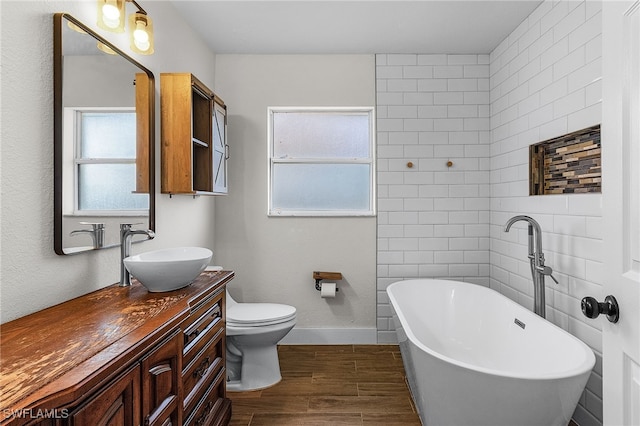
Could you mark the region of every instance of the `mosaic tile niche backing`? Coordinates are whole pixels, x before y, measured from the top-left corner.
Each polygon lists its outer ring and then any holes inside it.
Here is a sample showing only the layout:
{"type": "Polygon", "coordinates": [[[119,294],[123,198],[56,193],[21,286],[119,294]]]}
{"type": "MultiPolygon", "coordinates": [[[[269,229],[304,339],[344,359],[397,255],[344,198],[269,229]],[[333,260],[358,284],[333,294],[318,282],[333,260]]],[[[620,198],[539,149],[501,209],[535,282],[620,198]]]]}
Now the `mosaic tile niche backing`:
{"type": "Polygon", "coordinates": [[[536,144],[530,146],[530,195],[536,195],[601,192],[601,153],[600,124],[559,137],[536,144]]]}

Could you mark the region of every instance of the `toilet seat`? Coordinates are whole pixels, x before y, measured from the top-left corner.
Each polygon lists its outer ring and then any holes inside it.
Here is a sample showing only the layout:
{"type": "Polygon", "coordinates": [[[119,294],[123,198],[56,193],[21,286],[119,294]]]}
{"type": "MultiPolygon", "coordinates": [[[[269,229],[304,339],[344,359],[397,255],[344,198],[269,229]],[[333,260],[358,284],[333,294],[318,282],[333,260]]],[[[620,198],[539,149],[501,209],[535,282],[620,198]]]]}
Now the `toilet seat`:
{"type": "Polygon", "coordinates": [[[227,325],[242,327],[256,327],[265,326],[283,323],[295,319],[296,312],[296,308],[292,306],[282,304],[264,303],[238,303],[231,306],[227,306],[226,313],[226,317],[227,325]]]}

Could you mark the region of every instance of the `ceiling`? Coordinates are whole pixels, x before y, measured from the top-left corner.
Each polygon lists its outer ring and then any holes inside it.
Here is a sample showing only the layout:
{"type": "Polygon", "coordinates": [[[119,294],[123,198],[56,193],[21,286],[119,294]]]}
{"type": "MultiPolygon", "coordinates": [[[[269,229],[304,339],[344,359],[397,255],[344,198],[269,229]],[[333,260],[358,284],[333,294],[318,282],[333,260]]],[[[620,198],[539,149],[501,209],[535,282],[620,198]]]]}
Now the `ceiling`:
{"type": "Polygon", "coordinates": [[[402,53],[489,53],[517,27],[542,1],[536,0],[410,0],[358,0],[354,1],[324,0],[171,0],[175,8],[216,54],[345,54],[402,53]]]}

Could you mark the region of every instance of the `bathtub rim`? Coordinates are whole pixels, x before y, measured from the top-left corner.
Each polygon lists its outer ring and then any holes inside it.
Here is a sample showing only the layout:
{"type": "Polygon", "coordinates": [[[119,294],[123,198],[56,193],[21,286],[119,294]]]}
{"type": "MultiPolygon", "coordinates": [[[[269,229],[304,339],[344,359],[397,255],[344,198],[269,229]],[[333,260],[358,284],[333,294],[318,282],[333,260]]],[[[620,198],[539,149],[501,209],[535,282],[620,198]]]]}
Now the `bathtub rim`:
{"type": "Polygon", "coordinates": [[[481,373],[508,378],[532,380],[555,380],[578,376],[586,373],[590,374],[594,367],[596,362],[595,354],[591,348],[584,342],[575,336],[544,318],[540,317],[538,318],[558,330],[562,334],[566,336],[584,350],[586,355],[584,361],[574,368],[562,371],[561,373],[547,374],[536,373],[535,375],[509,372],[506,371],[482,367],[455,359],[433,350],[425,345],[416,337],[411,329],[406,326],[407,321],[404,315],[397,307],[398,303],[396,298],[392,291],[392,287],[398,287],[402,284],[414,282],[423,282],[427,281],[434,282],[455,283],[471,286],[477,286],[483,289],[494,293],[499,296],[508,304],[537,316],[523,306],[512,300],[495,290],[482,285],[456,280],[424,278],[410,279],[396,281],[388,285],[386,290],[393,311],[400,321],[404,332],[412,344],[429,354],[441,360],[454,365],[481,373]]]}

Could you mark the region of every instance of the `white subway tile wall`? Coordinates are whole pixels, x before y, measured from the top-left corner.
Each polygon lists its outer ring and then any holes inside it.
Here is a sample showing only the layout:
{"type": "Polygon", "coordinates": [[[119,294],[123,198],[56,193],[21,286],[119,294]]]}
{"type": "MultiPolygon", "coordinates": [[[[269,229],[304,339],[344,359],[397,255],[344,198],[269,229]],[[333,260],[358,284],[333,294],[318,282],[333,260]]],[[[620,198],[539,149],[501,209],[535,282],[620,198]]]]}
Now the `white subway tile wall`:
{"type": "Polygon", "coordinates": [[[529,214],[539,222],[543,231],[543,246],[547,264],[552,267],[559,284],[547,279],[547,319],[585,341],[596,353],[598,361],[573,418],[582,426],[602,425],[601,321],[587,320],[580,311],[580,299],[587,295],[603,298],[602,279],[601,198],[600,194],[528,196],[528,145],[601,123],[601,26],[601,3],[597,1],[546,1],[490,54],[491,141],[490,286],[527,307],[533,306],[532,287],[527,256],[526,229],[523,225],[507,234],[502,231],[507,219],[516,214],[529,214]]]}
{"type": "Polygon", "coordinates": [[[503,232],[504,223],[513,215],[528,214],[541,223],[546,260],[560,284],[547,280],[547,319],[585,341],[596,353],[597,363],[573,418],[582,426],[602,425],[602,350],[601,321],[588,320],[580,313],[580,299],[587,295],[604,299],[601,222],[601,198],[600,194],[528,196],[528,145],[601,123],[601,1],[545,1],[488,55],[384,54],[376,55],[378,132],[378,342],[394,342],[396,338],[385,288],[394,281],[419,277],[456,279],[489,286],[529,308],[533,307],[533,290],[528,262],[526,227],[516,224],[508,234],[503,232]]]}
{"type": "Polygon", "coordinates": [[[376,55],[377,94],[378,218],[378,342],[396,342],[396,335],[385,290],[390,283],[401,279],[422,277],[457,279],[489,286],[490,163],[490,126],[489,55],[395,54],[376,55]]]}

